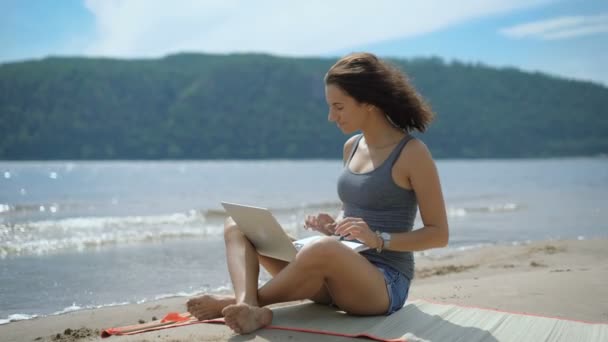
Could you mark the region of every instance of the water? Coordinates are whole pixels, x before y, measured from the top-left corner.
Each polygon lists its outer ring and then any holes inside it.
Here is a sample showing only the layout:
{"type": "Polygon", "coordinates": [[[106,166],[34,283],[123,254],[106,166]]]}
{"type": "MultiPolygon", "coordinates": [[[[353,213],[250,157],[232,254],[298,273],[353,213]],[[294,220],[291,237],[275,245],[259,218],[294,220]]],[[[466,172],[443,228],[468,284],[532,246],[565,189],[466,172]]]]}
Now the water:
{"type": "MultiPolygon", "coordinates": [[[[0,162],[0,323],[81,309],[148,301],[171,296],[185,296],[203,292],[220,292],[230,288],[222,239],[223,212],[219,203],[224,200],[270,208],[287,231],[300,237],[310,234],[300,229],[305,215],[321,210],[336,214],[340,204],[336,192],[336,181],[341,169],[341,161],[181,161],[159,162],[0,162]]],[[[451,231],[450,250],[462,250],[486,244],[521,242],[546,239],[607,237],[608,220],[608,158],[572,158],[567,159],[517,160],[443,160],[437,162],[447,206],[451,231]]],[[[269,278],[264,273],[261,282],[269,278]]],[[[418,217],[416,227],[422,224],[418,217]]]]}

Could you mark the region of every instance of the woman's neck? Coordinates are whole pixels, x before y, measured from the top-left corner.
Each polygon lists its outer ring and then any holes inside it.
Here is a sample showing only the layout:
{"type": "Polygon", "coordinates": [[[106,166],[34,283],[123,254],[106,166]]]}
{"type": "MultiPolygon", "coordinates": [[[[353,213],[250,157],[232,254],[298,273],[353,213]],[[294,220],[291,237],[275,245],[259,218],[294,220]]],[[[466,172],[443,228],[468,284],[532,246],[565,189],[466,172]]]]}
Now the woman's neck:
{"type": "Polygon", "coordinates": [[[367,126],[361,129],[364,136],[366,144],[369,148],[376,149],[392,146],[399,142],[404,137],[406,133],[392,125],[384,115],[380,116],[375,116],[375,120],[370,120],[367,126]]]}

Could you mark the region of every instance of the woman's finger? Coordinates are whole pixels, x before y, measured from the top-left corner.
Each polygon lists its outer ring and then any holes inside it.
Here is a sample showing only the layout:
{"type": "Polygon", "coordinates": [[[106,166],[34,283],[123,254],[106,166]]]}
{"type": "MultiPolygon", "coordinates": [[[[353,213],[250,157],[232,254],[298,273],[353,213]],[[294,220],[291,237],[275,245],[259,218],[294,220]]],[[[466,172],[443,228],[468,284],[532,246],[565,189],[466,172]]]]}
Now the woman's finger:
{"type": "Polygon", "coordinates": [[[335,230],[337,225],[337,223],[335,222],[328,224],[328,228],[330,235],[334,235],[335,234],[335,230]]]}
{"type": "Polygon", "coordinates": [[[356,223],[362,220],[360,218],[350,217],[345,217],[347,218],[343,218],[338,224],[338,227],[350,224],[356,223]]]}
{"type": "Polygon", "coordinates": [[[321,220],[329,222],[333,221],[333,219],[329,214],[325,213],[320,213],[318,216],[319,220],[321,220]]]}
{"type": "Polygon", "coordinates": [[[314,226],[312,218],[314,218],[310,215],[306,217],[305,223],[304,227],[307,229],[313,228],[314,226]]]}
{"type": "Polygon", "coordinates": [[[335,232],[341,231],[343,228],[344,227],[350,224],[351,224],[352,221],[351,218],[344,218],[338,223],[335,230],[337,231],[335,232]]]}
{"type": "Polygon", "coordinates": [[[334,235],[335,231],[335,226],[336,226],[335,222],[331,222],[333,223],[328,223],[323,225],[324,230],[327,235],[334,235]]]}
{"type": "Polygon", "coordinates": [[[328,230],[325,226],[322,225],[321,227],[317,230],[321,233],[325,235],[330,235],[330,234],[328,230]]]}
{"type": "Polygon", "coordinates": [[[342,222],[337,226],[335,230],[336,234],[343,236],[344,236],[353,225],[353,223],[349,221],[345,222],[342,222]]]}

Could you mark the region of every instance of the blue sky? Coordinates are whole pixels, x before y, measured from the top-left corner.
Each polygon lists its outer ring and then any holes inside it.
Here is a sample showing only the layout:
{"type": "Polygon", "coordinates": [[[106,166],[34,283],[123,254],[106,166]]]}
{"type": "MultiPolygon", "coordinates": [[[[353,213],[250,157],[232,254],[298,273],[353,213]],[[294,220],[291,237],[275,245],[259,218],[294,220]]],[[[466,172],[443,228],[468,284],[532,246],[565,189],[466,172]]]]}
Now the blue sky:
{"type": "Polygon", "coordinates": [[[498,67],[509,66],[531,71],[539,71],[562,77],[588,80],[608,86],[608,0],[412,0],[408,1],[390,0],[363,1],[351,0],[292,0],[217,0],[213,1],[195,0],[2,0],[0,7],[0,63],[51,56],[104,56],[124,58],[157,57],[182,51],[216,53],[247,52],[262,52],[287,56],[337,56],[353,51],[370,51],[383,56],[401,57],[438,56],[450,61],[479,62],[498,67]]]}

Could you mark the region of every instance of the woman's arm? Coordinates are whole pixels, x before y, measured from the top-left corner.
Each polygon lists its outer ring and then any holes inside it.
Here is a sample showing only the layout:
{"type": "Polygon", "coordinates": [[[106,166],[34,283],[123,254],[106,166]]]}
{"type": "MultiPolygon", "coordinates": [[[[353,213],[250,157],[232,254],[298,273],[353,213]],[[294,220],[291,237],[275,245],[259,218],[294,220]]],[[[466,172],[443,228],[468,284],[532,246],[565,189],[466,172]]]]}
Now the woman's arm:
{"type": "Polygon", "coordinates": [[[402,158],[407,171],[409,182],[416,194],[423,227],[410,232],[392,234],[391,242],[387,249],[399,251],[418,251],[446,246],[449,239],[449,231],[445,206],[438,172],[430,152],[424,143],[416,139],[411,141],[403,152],[402,158]]]}

